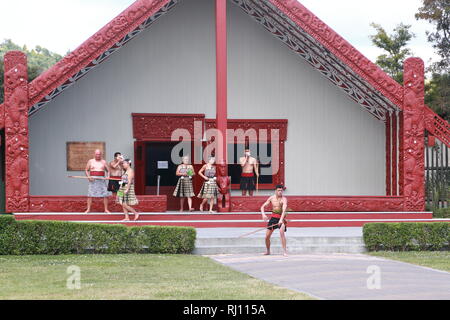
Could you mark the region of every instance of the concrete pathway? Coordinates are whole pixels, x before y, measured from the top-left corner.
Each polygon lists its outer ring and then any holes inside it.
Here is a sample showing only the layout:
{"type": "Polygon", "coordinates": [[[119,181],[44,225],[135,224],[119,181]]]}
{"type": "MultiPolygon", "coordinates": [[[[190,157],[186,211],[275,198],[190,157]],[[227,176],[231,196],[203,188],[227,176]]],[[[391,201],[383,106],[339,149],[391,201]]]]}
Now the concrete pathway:
{"type": "Polygon", "coordinates": [[[301,292],[320,299],[343,300],[398,300],[426,300],[430,299],[445,300],[450,300],[450,273],[396,261],[360,254],[322,254],[320,255],[294,255],[286,257],[279,255],[268,256],[256,255],[215,255],[209,257],[236,270],[277,285],[301,292]]]}

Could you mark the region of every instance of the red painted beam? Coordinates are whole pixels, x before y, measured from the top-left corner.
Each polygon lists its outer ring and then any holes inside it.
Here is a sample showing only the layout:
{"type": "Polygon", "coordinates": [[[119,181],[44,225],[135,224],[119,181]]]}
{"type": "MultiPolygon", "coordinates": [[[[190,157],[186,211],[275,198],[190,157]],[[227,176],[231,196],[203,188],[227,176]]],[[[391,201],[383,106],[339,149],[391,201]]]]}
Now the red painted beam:
{"type": "Polygon", "coordinates": [[[226,138],[227,122],[227,29],[226,0],[216,0],[216,127],[221,135],[221,140],[219,137],[216,157],[218,161],[222,161],[226,162],[227,148],[226,138]]]}
{"type": "Polygon", "coordinates": [[[397,154],[398,142],[397,144],[398,132],[397,123],[398,119],[397,115],[394,113],[392,117],[392,195],[397,197],[398,193],[397,167],[398,163],[397,158],[397,154]]]}
{"type": "Polygon", "coordinates": [[[391,188],[391,115],[388,113],[386,113],[386,125],[385,123],[386,129],[385,137],[386,139],[386,193],[387,197],[392,195],[391,188]]]}

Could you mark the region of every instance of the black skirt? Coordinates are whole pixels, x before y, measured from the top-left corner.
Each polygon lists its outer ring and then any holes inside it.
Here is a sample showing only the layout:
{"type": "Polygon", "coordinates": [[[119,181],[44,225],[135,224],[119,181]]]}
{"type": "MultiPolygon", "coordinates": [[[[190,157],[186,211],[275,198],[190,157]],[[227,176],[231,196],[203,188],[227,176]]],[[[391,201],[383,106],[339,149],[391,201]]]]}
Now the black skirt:
{"type": "Polygon", "coordinates": [[[114,193],[118,193],[117,192],[120,188],[120,186],[119,181],[115,180],[109,180],[109,181],[108,185],[107,190],[114,193]]]}
{"type": "Polygon", "coordinates": [[[256,188],[255,177],[242,177],[241,175],[240,186],[240,190],[247,190],[252,191],[256,190],[256,188]]]}
{"type": "MultiPolygon", "coordinates": [[[[268,228],[266,229],[273,230],[278,229],[281,227],[278,224],[280,220],[279,218],[271,217],[270,221],[268,223],[268,228]],[[274,225],[276,226],[273,226],[274,225]],[[270,227],[271,226],[273,227],[270,227]]],[[[287,232],[287,225],[285,222],[284,227],[285,225],[285,230],[283,231],[287,232]]]]}

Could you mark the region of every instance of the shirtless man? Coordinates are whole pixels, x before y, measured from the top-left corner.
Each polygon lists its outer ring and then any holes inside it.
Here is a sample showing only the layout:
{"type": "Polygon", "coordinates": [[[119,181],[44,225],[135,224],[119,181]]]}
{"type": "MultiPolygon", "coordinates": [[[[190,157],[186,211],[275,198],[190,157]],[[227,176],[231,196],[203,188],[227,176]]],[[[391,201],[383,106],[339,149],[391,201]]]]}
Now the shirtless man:
{"type": "MultiPolygon", "coordinates": [[[[116,152],[114,155],[114,160],[109,163],[110,173],[110,178],[117,178],[121,179],[123,170],[122,164],[124,160],[123,156],[120,152],[116,152]]],[[[107,190],[115,194],[119,190],[120,186],[119,181],[115,180],[109,180],[108,186],[107,190]]]]}
{"type": "Polygon", "coordinates": [[[266,202],[261,206],[261,212],[263,220],[266,222],[269,220],[265,238],[266,248],[267,249],[265,255],[270,255],[270,239],[272,234],[275,229],[280,229],[280,237],[283,249],[283,255],[287,257],[286,238],[285,233],[287,230],[286,226],[287,224],[286,220],[287,198],[282,195],[284,188],[282,185],[276,185],[275,195],[270,196],[266,202]],[[265,207],[271,203],[272,205],[272,213],[270,221],[264,211],[265,207]]]}
{"type": "Polygon", "coordinates": [[[94,154],[94,158],[89,160],[87,163],[85,171],[86,176],[89,178],[89,183],[87,203],[87,209],[84,213],[89,213],[91,209],[92,201],[92,197],[99,198],[103,198],[104,204],[104,211],[107,213],[111,213],[108,209],[108,198],[109,194],[107,188],[106,180],[94,179],[91,177],[102,177],[109,178],[109,173],[110,169],[106,161],[102,157],[102,152],[97,149],[94,154]]]}
{"type": "Polygon", "coordinates": [[[240,158],[240,163],[242,170],[241,178],[240,183],[240,188],[242,191],[242,196],[246,196],[248,190],[250,196],[253,196],[253,193],[256,188],[255,185],[255,173],[257,178],[259,178],[258,168],[258,164],[256,159],[251,156],[250,148],[245,149],[245,156],[240,158]]]}

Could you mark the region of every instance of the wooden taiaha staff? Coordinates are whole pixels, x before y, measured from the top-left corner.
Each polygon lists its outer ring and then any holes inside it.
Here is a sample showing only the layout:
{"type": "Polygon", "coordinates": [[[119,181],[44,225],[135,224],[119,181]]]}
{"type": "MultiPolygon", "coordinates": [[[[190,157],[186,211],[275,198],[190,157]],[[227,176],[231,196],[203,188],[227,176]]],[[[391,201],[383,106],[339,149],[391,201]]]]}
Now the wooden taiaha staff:
{"type": "MultiPolygon", "coordinates": [[[[257,229],[257,230],[244,234],[238,237],[239,238],[240,238],[256,233],[260,231],[264,231],[263,230],[271,228],[276,226],[280,224],[279,223],[275,223],[277,224],[274,224],[270,226],[265,227],[257,229]]],[[[286,221],[287,223],[287,220],[286,221]]]]}
{"type": "Polygon", "coordinates": [[[94,176],[89,177],[85,176],[68,176],[68,178],[86,179],[90,179],[90,178],[98,180],[109,180],[120,181],[123,179],[119,178],[109,178],[94,176]]]}

